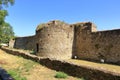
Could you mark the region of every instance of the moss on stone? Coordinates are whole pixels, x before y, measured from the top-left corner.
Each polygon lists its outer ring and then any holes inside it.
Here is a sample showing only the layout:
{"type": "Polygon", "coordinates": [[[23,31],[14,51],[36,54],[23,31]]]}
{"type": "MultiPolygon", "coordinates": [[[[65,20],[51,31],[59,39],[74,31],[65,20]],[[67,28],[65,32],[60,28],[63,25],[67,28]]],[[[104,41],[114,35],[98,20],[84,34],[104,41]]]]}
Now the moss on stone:
{"type": "Polygon", "coordinates": [[[36,31],[37,31],[43,28],[43,26],[44,28],[46,24],[44,23],[42,23],[38,25],[36,29],[36,31]]]}

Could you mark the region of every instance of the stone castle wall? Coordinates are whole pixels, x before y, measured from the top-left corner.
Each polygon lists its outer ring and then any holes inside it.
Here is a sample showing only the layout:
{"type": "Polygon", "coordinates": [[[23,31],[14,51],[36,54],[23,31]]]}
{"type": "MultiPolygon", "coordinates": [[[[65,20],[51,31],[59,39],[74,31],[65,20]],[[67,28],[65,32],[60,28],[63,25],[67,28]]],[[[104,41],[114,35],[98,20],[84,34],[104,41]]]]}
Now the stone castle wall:
{"type": "Polygon", "coordinates": [[[120,45],[119,47],[120,43],[120,29],[116,30],[102,31],[97,31],[99,32],[93,31],[91,31],[88,29],[85,30],[85,29],[84,25],[83,27],[77,26],[75,24],[75,35],[74,42],[73,46],[74,44],[73,55],[76,56],[78,57],[76,58],[82,59],[96,61],[101,61],[102,59],[106,62],[111,63],[115,63],[120,64],[120,45]]]}
{"type": "Polygon", "coordinates": [[[89,58],[90,57],[94,59],[96,57],[93,55],[91,55],[95,53],[89,54],[89,51],[93,50],[91,48],[91,37],[92,27],[94,27],[94,31],[96,31],[95,27],[96,29],[96,26],[93,26],[92,23],[88,22],[89,23],[78,23],[73,25],[75,29],[74,30],[74,38],[73,49],[73,53],[72,53],[74,58],[74,56],[76,56],[78,56],[76,57],[82,59],[89,58]]]}
{"type": "Polygon", "coordinates": [[[92,33],[92,37],[91,38],[93,42],[92,43],[93,48],[93,52],[96,53],[98,59],[103,59],[107,62],[116,63],[120,63],[120,29],[118,30],[104,31],[92,33]]]}
{"type": "Polygon", "coordinates": [[[60,59],[69,59],[73,56],[77,56],[78,59],[83,59],[88,60],[99,61],[102,59],[106,61],[104,62],[119,63],[120,63],[120,46],[119,48],[120,42],[120,30],[101,31],[97,31],[96,27],[93,23],[89,22],[78,23],[69,25],[62,22],[56,21],[52,21],[50,22],[45,24],[39,27],[40,28],[36,30],[36,34],[35,36],[25,37],[16,38],[15,41],[14,47],[17,48],[27,49],[36,51],[38,56],[60,59]]]}
{"type": "Polygon", "coordinates": [[[13,47],[15,48],[29,50],[35,50],[36,49],[35,40],[35,36],[29,36],[27,37],[21,37],[15,38],[14,44],[13,47]]]}
{"type": "Polygon", "coordinates": [[[16,38],[14,44],[14,48],[18,48],[22,49],[33,50],[37,53],[38,56],[51,58],[62,59],[68,59],[72,58],[72,47],[73,41],[74,31],[74,27],[68,26],[70,25],[63,23],[65,22],[56,21],[52,21],[50,22],[45,24],[41,26],[37,26],[41,28],[37,30],[36,29],[36,34],[35,36],[21,37],[16,38]]]}

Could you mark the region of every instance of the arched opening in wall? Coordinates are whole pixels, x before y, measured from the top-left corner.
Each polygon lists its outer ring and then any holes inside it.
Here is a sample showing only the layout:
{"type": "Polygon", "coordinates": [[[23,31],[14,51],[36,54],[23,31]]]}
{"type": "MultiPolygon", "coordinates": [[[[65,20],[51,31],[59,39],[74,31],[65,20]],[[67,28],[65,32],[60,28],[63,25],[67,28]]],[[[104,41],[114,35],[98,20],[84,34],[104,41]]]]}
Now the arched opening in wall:
{"type": "Polygon", "coordinates": [[[39,44],[37,42],[36,46],[36,50],[38,53],[39,49],[39,44]]]}

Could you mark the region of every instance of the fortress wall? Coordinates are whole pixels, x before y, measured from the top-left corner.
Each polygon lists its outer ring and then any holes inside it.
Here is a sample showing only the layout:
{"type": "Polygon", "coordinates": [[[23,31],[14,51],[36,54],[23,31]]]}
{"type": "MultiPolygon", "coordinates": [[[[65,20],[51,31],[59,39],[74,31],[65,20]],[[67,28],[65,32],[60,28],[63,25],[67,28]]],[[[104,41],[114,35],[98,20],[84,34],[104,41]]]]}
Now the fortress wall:
{"type": "Polygon", "coordinates": [[[76,58],[83,59],[88,59],[86,60],[92,59],[93,60],[97,58],[95,53],[92,52],[92,47],[93,47],[91,42],[92,42],[91,36],[92,28],[95,32],[97,30],[95,29],[96,27],[92,25],[93,23],[88,22],[86,23],[82,23],[73,25],[75,28],[74,33],[75,31],[74,36],[73,51],[73,57],[76,56],[78,57],[76,58]]]}
{"type": "Polygon", "coordinates": [[[75,42],[74,46],[76,47],[73,48],[74,52],[73,50],[73,55],[77,56],[79,59],[83,59],[95,61],[100,61],[102,59],[106,60],[104,61],[110,63],[115,63],[120,64],[120,29],[118,30],[101,31],[97,32],[89,32],[89,31],[84,29],[82,30],[81,31],[81,27],[74,27],[76,28],[75,31],[75,39],[74,43],[75,42]]]}
{"type": "Polygon", "coordinates": [[[14,48],[22,49],[31,50],[35,50],[36,46],[35,45],[35,36],[30,36],[26,37],[19,37],[15,38],[14,48]]]}
{"type": "Polygon", "coordinates": [[[53,21],[46,23],[41,26],[38,26],[38,28],[36,31],[36,36],[22,37],[15,38],[15,42],[14,40],[12,41],[11,42],[9,46],[12,47],[22,49],[34,50],[36,51],[38,56],[46,57],[50,58],[63,59],[69,59],[73,56],[77,56],[78,59],[83,59],[88,60],[97,61],[101,62],[99,61],[104,58],[105,62],[114,63],[120,64],[120,29],[118,30],[100,31],[97,32],[96,26],[93,23],[89,22],[85,22],[74,24],[68,25],[70,24],[65,24],[64,22],[56,21],[53,21]]]}
{"type": "Polygon", "coordinates": [[[61,59],[70,59],[72,56],[72,48],[73,40],[74,28],[69,26],[70,25],[63,24],[57,25],[60,23],[51,23],[50,25],[49,23],[48,27],[46,23],[46,27],[44,27],[38,31],[37,30],[36,37],[37,45],[38,49],[37,52],[38,50],[37,55],[39,56],[52,58],[61,59]]]}
{"type": "Polygon", "coordinates": [[[91,42],[93,47],[92,51],[97,54],[97,58],[100,59],[104,59],[106,63],[107,62],[108,62],[120,64],[120,29],[116,30],[111,30],[107,31],[93,32],[91,37],[92,41],[93,42],[91,42]]]}

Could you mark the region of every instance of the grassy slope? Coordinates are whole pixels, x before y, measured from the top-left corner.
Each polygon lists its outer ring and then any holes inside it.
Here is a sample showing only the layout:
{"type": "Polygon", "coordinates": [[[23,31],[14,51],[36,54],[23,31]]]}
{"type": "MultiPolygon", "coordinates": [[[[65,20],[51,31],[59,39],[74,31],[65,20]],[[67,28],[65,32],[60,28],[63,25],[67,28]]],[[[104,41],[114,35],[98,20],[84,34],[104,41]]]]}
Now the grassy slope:
{"type": "MultiPolygon", "coordinates": [[[[54,77],[55,76],[57,72],[53,70],[47,68],[37,63],[30,60],[23,59],[22,57],[19,57],[8,54],[1,50],[0,51],[0,66],[7,70],[10,74],[14,75],[13,77],[17,79],[15,80],[60,80],[54,77]]],[[[65,79],[59,79],[62,80],[80,80],[80,79],[69,76],[65,79]]]]}

